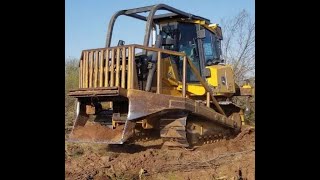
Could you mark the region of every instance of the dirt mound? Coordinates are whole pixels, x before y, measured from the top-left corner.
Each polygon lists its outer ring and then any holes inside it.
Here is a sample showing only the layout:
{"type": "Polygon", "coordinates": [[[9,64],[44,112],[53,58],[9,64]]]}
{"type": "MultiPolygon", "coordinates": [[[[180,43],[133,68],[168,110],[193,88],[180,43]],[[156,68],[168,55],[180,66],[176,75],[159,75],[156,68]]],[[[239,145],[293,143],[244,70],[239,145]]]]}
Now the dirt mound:
{"type": "Polygon", "coordinates": [[[239,135],[233,139],[220,141],[213,144],[204,145],[194,150],[190,150],[180,149],[170,150],[161,146],[162,142],[161,139],[144,142],[139,142],[135,144],[120,145],[114,146],[92,145],[80,144],[67,144],[66,149],[66,179],[152,179],[232,179],[238,179],[241,177],[244,179],[251,180],[255,179],[254,175],[255,171],[255,137],[255,133],[253,128],[245,127],[239,135]]]}
{"type": "Polygon", "coordinates": [[[77,140],[79,139],[89,141],[94,141],[92,140],[99,141],[105,141],[103,140],[115,141],[120,140],[124,127],[124,125],[119,126],[115,129],[110,128],[106,126],[103,126],[97,123],[88,123],[84,126],[79,126],[73,130],[72,134],[69,135],[70,140],[77,140]]]}

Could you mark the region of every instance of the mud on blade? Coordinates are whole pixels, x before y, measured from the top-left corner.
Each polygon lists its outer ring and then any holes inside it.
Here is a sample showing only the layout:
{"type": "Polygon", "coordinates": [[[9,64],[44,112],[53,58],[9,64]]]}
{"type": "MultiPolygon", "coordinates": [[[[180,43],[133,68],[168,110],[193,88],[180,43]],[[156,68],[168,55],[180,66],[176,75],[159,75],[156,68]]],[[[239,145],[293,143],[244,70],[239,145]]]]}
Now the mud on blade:
{"type": "MultiPolygon", "coordinates": [[[[95,116],[89,115],[81,109],[76,119],[71,133],[67,141],[72,142],[96,143],[111,144],[122,144],[130,137],[131,137],[134,131],[135,123],[130,121],[123,120],[115,121],[110,122],[106,121],[109,112],[106,111],[95,116]]],[[[115,118],[113,113],[111,118],[115,118]]]]}

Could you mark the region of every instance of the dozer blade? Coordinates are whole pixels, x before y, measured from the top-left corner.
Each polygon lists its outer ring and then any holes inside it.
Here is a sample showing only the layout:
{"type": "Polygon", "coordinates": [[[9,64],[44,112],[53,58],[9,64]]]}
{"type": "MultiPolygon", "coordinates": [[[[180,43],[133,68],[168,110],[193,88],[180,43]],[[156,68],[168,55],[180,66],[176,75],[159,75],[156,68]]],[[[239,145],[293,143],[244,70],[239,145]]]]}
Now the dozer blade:
{"type": "Polygon", "coordinates": [[[135,122],[125,120],[119,125],[115,127],[110,124],[101,122],[101,118],[103,120],[105,117],[103,115],[92,117],[86,114],[85,109],[82,105],[78,105],[77,110],[78,113],[72,130],[67,141],[72,142],[92,143],[113,144],[123,144],[127,139],[131,137],[134,133],[135,122]]]}

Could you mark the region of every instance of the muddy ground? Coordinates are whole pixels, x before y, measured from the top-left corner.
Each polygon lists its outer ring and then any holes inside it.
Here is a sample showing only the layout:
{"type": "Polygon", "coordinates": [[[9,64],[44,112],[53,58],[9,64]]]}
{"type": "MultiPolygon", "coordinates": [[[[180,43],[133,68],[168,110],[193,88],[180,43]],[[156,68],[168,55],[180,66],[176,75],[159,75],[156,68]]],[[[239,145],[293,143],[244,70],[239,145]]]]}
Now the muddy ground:
{"type": "Polygon", "coordinates": [[[101,140],[102,141],[107,138],[108,139],[111,141],[117,141],[121,139],[123,128],[124,130],[124,125],[118,126],[117,129],[114,129],[103,126],[97,123],[96,124],[86,123],[85,127],[80,126],[74,129],[73,133],[71,135],[70,133],[69,139],[71,140],[75,139],[80,139],[88,141],[97,141],[101,140]]]}
{"type": "Polygon", "coordinates": [[[232,180],[245,179],[251,180],[255,179],[255,131],[253,127],[245,126],[240,134],[236,138],[229,140],[223,140],[210,144],[204,145],[193,150],[177,149],[172,150],[161,146],[162,140],[155,140],[144,142],[137,142],[136,144],[112,146],[92,144],[77,144],[66,142],[65,171],[65,179],[71,180],[76,179],[93,179],[97,180],[108,179],[142,179],[151,180],[156,179],[163,180],[167,179],[172,180],[188,180],[199,179],[203,180],[210,179],[224,180],[234,179],[232,180]]]}

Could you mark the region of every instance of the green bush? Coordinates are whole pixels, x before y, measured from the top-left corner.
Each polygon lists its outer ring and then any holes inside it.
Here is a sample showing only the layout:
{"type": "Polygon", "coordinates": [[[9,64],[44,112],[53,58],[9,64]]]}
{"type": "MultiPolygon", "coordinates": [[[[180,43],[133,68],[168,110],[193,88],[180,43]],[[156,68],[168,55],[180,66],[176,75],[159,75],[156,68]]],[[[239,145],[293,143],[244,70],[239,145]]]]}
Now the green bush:
{"type": "Polygon", "coordinates": [[[78,81],[79,73],[78,69],[79,61],[78,59],[66,59],[65,62],[65,131],[66,133],[70,132],[75,116],[74,112],[75,104],[75,100],[77,99],[67,96],[67,94],[69,91],[69,90],[78,88],[78,81]]]}

